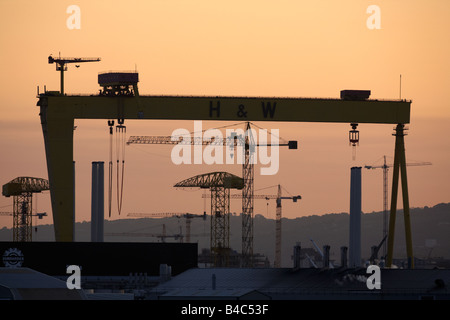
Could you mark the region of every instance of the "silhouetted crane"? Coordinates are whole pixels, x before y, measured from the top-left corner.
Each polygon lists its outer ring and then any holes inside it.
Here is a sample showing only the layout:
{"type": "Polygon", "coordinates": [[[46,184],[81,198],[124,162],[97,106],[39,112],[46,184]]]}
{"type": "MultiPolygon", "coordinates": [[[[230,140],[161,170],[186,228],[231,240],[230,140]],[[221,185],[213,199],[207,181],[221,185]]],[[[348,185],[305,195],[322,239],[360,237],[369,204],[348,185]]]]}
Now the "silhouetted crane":
{"type": "Polygon", "coordinates": [[[61,92],[60,92],[63,96],[64,92],[64,71],[67,71],[67,64],[72,63],[77,63],[76,67],[78,68],[79,67],[79,63],[88,62],[97,62],[101,60],[100,58],[86,58],[64,57],[60,57],[54,58],[51,54],[48,58],[48,63],[51,64],[55,63],[56,65],[56,71],[60,71],[61,77],[61,81],[60,87],[61,85],[61,92]]]}

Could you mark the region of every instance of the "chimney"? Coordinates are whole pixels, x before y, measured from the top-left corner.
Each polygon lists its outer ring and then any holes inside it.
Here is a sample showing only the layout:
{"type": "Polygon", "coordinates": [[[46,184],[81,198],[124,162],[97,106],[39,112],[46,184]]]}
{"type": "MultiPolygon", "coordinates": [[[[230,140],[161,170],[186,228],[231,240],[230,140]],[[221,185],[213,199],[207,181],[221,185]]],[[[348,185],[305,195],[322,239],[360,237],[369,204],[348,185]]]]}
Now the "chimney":
{"type": "Polygon", "coordinates": [[[104,210],[104,162],[92,162],[92,175],[91,216],[91,242],[103,242],[103,238],[104,210]]]}
{"type": "Polygon", "coordinates": [[[301,264],[301,255],[300,257],[301,251],[301,246],[299,241],[294,247],[293,257],[294,265],[295,266],[293,266],[295,270],[300,268],[301,264]]]}
{"type": "Polygon", "coordinates": [[[352,167],[351,170],[350,202],[350,207],[349,250],[349,267],[353,268],[361,266],[361,167],[352,167]]]}

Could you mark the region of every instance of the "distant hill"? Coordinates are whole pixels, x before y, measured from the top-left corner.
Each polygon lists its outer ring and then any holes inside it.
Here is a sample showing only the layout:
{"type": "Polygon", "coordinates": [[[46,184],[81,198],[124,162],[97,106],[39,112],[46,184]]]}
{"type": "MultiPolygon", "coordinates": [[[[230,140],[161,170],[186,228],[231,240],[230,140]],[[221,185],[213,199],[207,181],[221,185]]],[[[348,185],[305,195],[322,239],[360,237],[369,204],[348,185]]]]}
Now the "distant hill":
{"type": "MultiPolygon", "coordinates": [[[[348,246],[349,230],[349,213],[331,213],[323,215],[315,215],[291,219],[282,218],[282,267],[288,267],[292,265],[291,257],[294,245],[299,241],[303,248],[313,248],[312,238],[321,249],[324,244],[330,245],[330,258],[340,261],[340,246],[348,246]]],[[[433,207],[411,208],[411,214],[414,256],[419,258],[434,257],[450,258],[450,203],[443,203],[433,207]]],[[[160,238],[148,236],[161,234],[165,224],[167,235],[180,234],[180,226],[185,233],[185,218],[143,218],[137,219],[105,220],[104,233],[141,233],[139,237],[123,236],[105,236],[105,241],[143,242],[160,242],[160,238]]],[[[256,213],[254,221],[254,252],[262,254],[268,257],[273,264],[275,248],[275,221],[256,213]]],[[[368,258],[371,246],[379,244],[382,239],[382,211],[362,214],[362,258],[368,258]]],[[[206,220],[194,218],[191,224],[191,242],[198,242],[199,252],[203,248],[209,248],[210,216],[206,220]]],[[[404,230],[403,211],[397,213],[394,254],[395,258],[406,258],[405,234],[404,230]]],[[[241,220],[239,216],[233,215],[230,220],[231,224],[230,228],[231,232],[230,245],[235,250],[241,253],[241,220]]],[[[33,232],[33,241],[54,241],[53,225],[38,225],[37,232],[33,232]]],[[[90,222],[82,222],[75,225],[76,241],[90,241],[90,222]]],[[[0,241],[12,241],[12,230],[3,227],[0,231],[0,241]]],[[[168,237],[165,242],[180,241],[168,237]]]]}

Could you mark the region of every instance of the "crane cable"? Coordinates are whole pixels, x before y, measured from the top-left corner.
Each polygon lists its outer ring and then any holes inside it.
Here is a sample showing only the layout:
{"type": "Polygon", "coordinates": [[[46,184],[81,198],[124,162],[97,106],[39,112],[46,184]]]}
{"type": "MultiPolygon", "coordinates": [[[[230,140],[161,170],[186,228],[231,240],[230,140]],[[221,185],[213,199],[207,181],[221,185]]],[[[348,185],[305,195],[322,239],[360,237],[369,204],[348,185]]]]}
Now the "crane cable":
{"type": "MultiPolygon", "coordinates": [[[[118,119],[118,124],[115,131],[116,133],[115,143],[116,155],[116,182],[117,188],[116,192],[117,198],[117,205],[119,216],[121,213],[122,207],[124,178],[125,156],[126,132],[126,126],[123,125],[124,121],[123,119],[118,119]]],[[[113,178],[113,136],[113,132],[114,120],[108,120],[109,129],[110,133],[109,144],[109,156],[108,179],[108,205],[109,217],[111,217],[112,209],[113,178]]]]}
{"type": "Polygon", "coordinates": [[[125,161],[125,156],[126,134],[126,126],[123,125],[125,119],[118,119],[118,123],[119,123],[116,127],[116,142],[117,176],[117,200],[118,210],[119,216],[122,208],[123,192],[124,173],[125,161]],[[120,158],[121,160],[121,167],[120,164],[120,158]]]}
{"type": "Polygon", "coordinates": [[[109,158],[108,179],[108,203],[109,217],[111,217],[112,205],[111,207],[112,201],[112,193],[113,165],[112,159],[113,149],[113,131],[114,121],[112,120],[108,120],[109,129],[110,129],[109,150],[109,158]]]}

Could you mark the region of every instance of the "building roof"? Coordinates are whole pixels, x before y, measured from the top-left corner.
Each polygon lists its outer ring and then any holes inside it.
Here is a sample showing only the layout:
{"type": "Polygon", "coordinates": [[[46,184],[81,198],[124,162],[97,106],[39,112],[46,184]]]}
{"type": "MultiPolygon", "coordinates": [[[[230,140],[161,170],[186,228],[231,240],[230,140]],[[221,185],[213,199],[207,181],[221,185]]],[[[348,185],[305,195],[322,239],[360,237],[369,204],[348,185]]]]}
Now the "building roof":
{"type": "Polygon", "coordinates": [[[77,299],[85,299],[85,296],[82,290],[71,290],[67,288],[66,282],[60,280],[28,268],[14,268],[2,267],[0,270],[0,298],[5,299],[43,300],[48,299],[54,300],[77,299]]]}
{"type": "Polygon", "coordinates": [[[161,299],[192,298],[208,297],[213,299],[226,298],[233,298],[240,299],[251,293],[266,296],[272,299],[308,299],[316,297],[320,299],[342,297],[374,298],[405,297],[431,295],[435,297],[450,299],[450,269],[417,269],[413,270],[399,269],[380,269],[381,290],[372,290],[367,287],[367,278],[373,275],[366,273],[366,268],[346,269],[348,268],[322,269],[308,268],[296,270],[285,268],[257,268],[253,269],[231,268],[195,268],[187,271],[156,287],[155,291],[161,299]]]}

